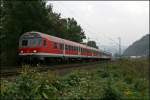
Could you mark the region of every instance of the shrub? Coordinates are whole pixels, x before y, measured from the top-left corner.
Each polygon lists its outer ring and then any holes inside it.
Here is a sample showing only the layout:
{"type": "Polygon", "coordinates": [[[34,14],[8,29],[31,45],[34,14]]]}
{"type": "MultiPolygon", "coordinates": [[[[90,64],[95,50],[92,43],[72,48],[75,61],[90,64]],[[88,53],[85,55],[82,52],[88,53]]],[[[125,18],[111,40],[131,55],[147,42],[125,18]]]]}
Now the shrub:
{"type": "Polygon", "coordinates": [[[134,85],[135,90],[141,91],[147,88],[147,85],[145,80],[141,79],[136,79],[134,85]]]}
{"type": "MultiPolygon", "coordinates": [[[[56,73],[53,71],[49,71],[46,73],[38,73],[35,69],[31,68],[27,65],[24,66],[22,70],[22,74],[15,80],[15,82],[2,81],[1,84],[1,93],[0,95],[2,100],[6,100],[27,99],[59,99],[69,100],[76,99],[84,99],[88,100],[97,99],[108,100],[133,99],[148,100],[149,96],[149,86],[148,82],[147,73],[141,73],[140,67],[136,64],[134,66],[134,63],[140,63],[142,62],[125,61],[121,60],[121,66],[116,63],[116,62],[110,65],[107,65],[107,69],[102,67],[100,69],[99,67],[94,69],[95,70],[80,70],[74,71],[73,69],[73,72],[62,77],[57,77],[56,73]],[[138,70],[136,69],[137,67],[135,66],[138,66],[138,70]]],[[[148,68],[143,65],[146,68],[142,68],[144,72],[148,68]]]]}
{"type": "Polygon", "coordinates": [[[126,75],[125,77],[125,81],[127,84],[131,84],[133,81],[133,77],[130,76],[132,75],[126,75]]]}
{"type": "Polygon", "coordinates": [[[116,90],[110,86],[108,86],[104,88],[104,93],[101,99],[102,100],[121,100],[121,94],[116,90]]]}
{"type": "Polygon", "coordinates": [[[6,87],[8,88],[3,90],[5,91],[1,92],[1,97],[3,100],[12,99],[16,100],[17,99],[32,99],[30,100],[35,99],[41,99],[56,98],[56,92],[58,91],[50,82],[52,81],[49,81],[48,77],[45,76],[45,77],[39,73],[34,70],[35,71],[31,70],[30,70],[28,66],[27,66],[22,69],[22,74],[17,78],[15,83],[8,86],[6,87]]]}

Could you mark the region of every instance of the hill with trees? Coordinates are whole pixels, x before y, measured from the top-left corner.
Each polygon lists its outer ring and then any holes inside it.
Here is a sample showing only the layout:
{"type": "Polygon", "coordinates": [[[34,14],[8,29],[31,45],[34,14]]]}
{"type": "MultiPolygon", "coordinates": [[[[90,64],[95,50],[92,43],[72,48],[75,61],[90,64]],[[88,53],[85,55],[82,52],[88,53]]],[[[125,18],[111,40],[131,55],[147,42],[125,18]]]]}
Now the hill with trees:
{"type": "Polygon", "coordinates": [[[136,41],[131,45],[127,48],[123,54],[125,56],[149,56],[149,42],[150,34],[146,34],[148,35],[143,36],[141,39],[136,41]]]}

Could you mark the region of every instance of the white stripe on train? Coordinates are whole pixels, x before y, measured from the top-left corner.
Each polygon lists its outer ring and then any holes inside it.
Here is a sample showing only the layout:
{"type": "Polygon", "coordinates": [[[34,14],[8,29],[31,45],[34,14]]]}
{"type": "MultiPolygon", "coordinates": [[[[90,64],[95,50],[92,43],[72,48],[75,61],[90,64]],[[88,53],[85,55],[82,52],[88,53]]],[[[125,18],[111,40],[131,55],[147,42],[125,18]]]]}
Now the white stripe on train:
{"type": "Polygon", "coordinates": [[[53,57],[51,56],[55,57],[53,56],[57,57],[55,56],[62,57],[76,57],[89,58],[110,58],[106,56],[99,56],[101,57],[97,56],[90,56],[76,55],[68,55],[64,54],[66,55],[62,54],[58,54],[48,53],[19,53],[20,57],[21,56],[33,55],[37,56],[35,55],[40,56],[47,56],[51,57],[49,56],[53,57]]]}

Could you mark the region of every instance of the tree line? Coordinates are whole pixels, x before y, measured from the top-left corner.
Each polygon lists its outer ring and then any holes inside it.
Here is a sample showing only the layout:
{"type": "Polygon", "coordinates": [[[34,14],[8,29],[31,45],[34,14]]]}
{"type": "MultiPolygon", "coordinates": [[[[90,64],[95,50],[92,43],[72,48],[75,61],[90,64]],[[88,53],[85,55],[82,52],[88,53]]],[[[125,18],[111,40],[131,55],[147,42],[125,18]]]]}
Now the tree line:
{"type": "Polygon", "coordinates": [[[1,0],[0,13],[1,11],[0,18],[1,16],[0,31],[0,40],[1,46],[0,55],[1,65],[14,65],[18,64],[16,62],[17,57],[18,43],[19,37],[24,33],[30,31],[37,31],[45,33],[51,35],[66,39],[77,42],[83,42],[83,38],[84,40],[86,37],[84,31],[74,18],[61,18],[61,14],[53,11],[53,7],[51,4],[47,5],[45,0],[38,0],[28,1],[24,0],[18,1],[8,0],[10,1],[5,0],[1,0]]]}

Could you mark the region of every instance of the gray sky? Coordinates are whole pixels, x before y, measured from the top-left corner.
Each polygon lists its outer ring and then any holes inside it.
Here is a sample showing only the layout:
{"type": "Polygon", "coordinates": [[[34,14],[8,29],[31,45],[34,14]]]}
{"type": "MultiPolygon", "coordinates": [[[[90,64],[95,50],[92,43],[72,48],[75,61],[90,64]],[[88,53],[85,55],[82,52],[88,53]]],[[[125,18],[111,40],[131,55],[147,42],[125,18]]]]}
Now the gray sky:
{"type": "Polygon", "coordinates": [[[147,1],[48,1],[48,3],[52,3],[54,12],[61,13],[61,17],[65,18],[70,17],[74,17],[81,26],[85,32],[85,35],[91,39],[89,40],[94,40],[100,44],[101,45],[109,45],[116,46],[115,42],[114,41],[118,42],[118,37],[121,37],[122,42],[122,46],[123,45],[127,46],[132,44],[132,43],[146,34],[149,33],[149,2],[147,1]]]}

